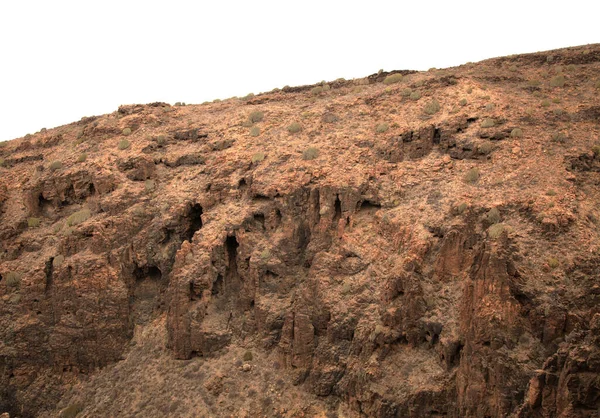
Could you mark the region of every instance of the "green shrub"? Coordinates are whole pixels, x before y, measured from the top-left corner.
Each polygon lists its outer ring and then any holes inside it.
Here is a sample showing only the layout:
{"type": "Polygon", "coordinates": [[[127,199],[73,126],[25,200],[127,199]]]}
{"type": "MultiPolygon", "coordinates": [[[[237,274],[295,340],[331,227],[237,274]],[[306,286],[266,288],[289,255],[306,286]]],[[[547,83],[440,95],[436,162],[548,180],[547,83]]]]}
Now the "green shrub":
{"type": "Polygon", "coordinates": [[[467,104],[467,100],[468,99],[464,98],[460,100],[459,103],[460,106],[466,106],[467,104]]]}
{"type": "Polygon", "coordinates": [[[481,155],[486,155],[490,154],[493,150],[493,145],[489,142],[485,142],[483,143],[478,145],[477,150],[481,155]]]}
{"type": "Polygon", "coordinates": [[[131,134],[132,132],[131,128],[127,127],[122,130],[122,134],[125,136],[127,136],[131,134]]]}
{"type": "Polygon", "coordinates": [[[594,145],[592,148],[592,152],[593,152],[595,157],[599,156],[600,154],[600,145],[594,145]]]}
{"type": "Polygon", "coordinates": [[[253,111],[249,116],[249,120],[251,123],[255,123],[260,122],[264,119],[264,112],[260,111],[253,111]]]}
{"type": "Polygon", "coordinates": [[[541,106],[544,107],[549,107],[551,104],[550,100],[546,99],[544,99],[543,101],[542,99],[541,106]]]}
{"type": "Polygon", "coordinates": [[[182,106],[186,106],[186,103],[184,102],[175,102],[174,106],[180,107],[182,106]]]}
{"type": "Polygon", "coordinates": [[[564,87],[565,83],[565,79],[564,75],[561,74],[554,77],[550,80],[550,86],[555,87],[564,87]]]}
{"type": "Polygon", "coordinates": [[[89,209],[83,209],[81,210],[76,212],[71,215],[67,218],[67,225],[70,226],[74,226],[82,223],[86,221],[91,215],[91,213],[89,209]]]}
{"type": "Polygon", "coordinates": [[[16,288],[20,287],[21,280],[22,278],[22,274],[17,272],[11,272],[13,271],[5,273],[4,278],[5,282],[8,287],[16,288]]]}
{"type": "Polygon", "coordinates": [[[311,94],[316,95],[320,95],[323,91],[323,87],[321,86],[315,86],[315,87],[311,89],[311,94]]]}
{"type": "Polygon", "coordinates": [[[501,218],[499,210],[497,208],[493,208],[488,211],[486,215],[486,219],[489,224],[496,224],[500,222],[501,218]]]}
{"type": "Polygon", "coordinates": [[[270,258],[271,257],[271,253],[270,253],[269,249],[264,249],[261,253],[260,255],[261,259],[266,260],[270,258]]]}
{"type": "Polygon", "coordinates": [[[498,223],[497,224],[491,225],[488,229],[488,236],[493,239],[497,239],[498,238],[503,234],[506,229],[504,224],[498,223]]]}
{"type": "Polygon", "coordinates": [[[403,89],[400,93],[402,97],[410,97],[412,93],[412,90],[409,88],[405,88],[407,89],[403,89]]]}
{"type": "Polygon", "coordinates": [[[552,141],[555,142],[559,143],[563,143],[567,142],[567,136],[563,133],[561,132],[557,132],[552,135],[552,141]]]}
{"type": "Polygon", "coordinates": [[[509,71],[513,72],[517,71],[517,66],[515,65],[513,65],[508,68],[509,70],[509,71]]]}
{"type": "Polygon", "coordinates": [[[265,154],[262,152],[258,152],[253,155],[251,160],[253,164],[254,163],[257,163],[263,161],[265,157],[265,154]]]}
{"type": "Polygon", "coordinates": [[[494,110],[495,106],[493,103],[487,103],[485,107],[486,111],[489,111],[490,112],[494,110]]]}
{"type": "Polygon", "coordinates": [[[595,86],[596,89],[600,89],[600,81],[596,81],[595,86]]]}
{"type": "Polygon", "coordinates": [[[251,351],[247,351],[244,353],[243,360],[247,362],[253,360],[253,355],[251,351]]]}
{"type": "Polygon", "coordinates": [[[338,121],[339,121],[339,117],[336,114],[328,112],[324,114],[323,113],[322,120],[323,122],[328,123],[334,123],[338,121]]]}
{"type": "Polygon", "coordinates": [[[429,114],[427,115],[432,115],[438,112],[441,108],[441,107],[439,103],[436,99],[433,99],[433,100],[426,104],[423,109],[424,113],[429,114]]]}
{"type": "Polygon", "coordinates": [[[400,82],[403,78],[402,74],[398,73],[396,73],[386,77],[383,82],[384,84],[388,85],[400,82]]]}
{"type": "Polygon", "coordinates": [[[306,160],[312,160],[316,159],[319,155],[319,151],[317,148],[313,147],[308,147],[303,153],[303,159],[306,160]]]}
{"type": "Polygon", "coordinates": [[[5,159],[1,157],[0,158],[0,167],[3,167],[5,162],[5,159]]]}
{"type": "Polygon", "coordinates": [[[386,132],[389,128],[389,125],[386,123],[381,123],[376,126],[376,133],[382,133],[386,132]]]}
{"type": "Polygon", "coordinates": [[[297,133],[301,131],[302,130],[302,126],[297,122],[294,122],[287,127],[289,128],[287,128],[290,133],[297,133]]]}
{"type": "Polygon", "coordinates": [[[83,408],[81,405],[77,404],[72,404],[67,407],[60,412],[59,418],[73,418],[77,416],[80,412],[82,412],[83,408]]]}
{"type": "Polygon", "coordinates": [[[559,98],[553,98],[552,100],[552,104],[553,103],[557,104],[561,102],[561,99],[559,98]]]}
{"type": "Polygon", "coordinates": [[[323,91],[329,91],[331,88],[329,84],[323,84],[322,87],[323,91]]]}
{"type": "Polygon", "coordinates": [[[553,257],[552,257],[547,260],[548,266],[552,269],[556,269],[559,265],[560,264],[558,259],[553,257]]]}
{"type": "Polygon", "coordinates": [[[39,227],[40,223],[40,219],[39,218],[31,217],[27,219],[28,227],[31,228],[35,228],[39,227]]]}
{"type": "Polygon", "coordinates": [[[150,192],[154,191],[155,187],[155,181],[151,179],[147,179],[146,181],[145,179],[145,190],[146,192],[150,192]]]}
{"type": "Polygon", "coordinates": [[[467,94],[471,94],[473,92],[473,88],[471,87],[469,87],[466,91],[467,94]]]}
{"type": "Polygon", "coordinates": [[[55,161],[53,161],[49,166],[49,167],[51,171],[55,171],[62,168],[62,162],[61,162],[57,160],[55,161]]]}
{"type": "Polygon", "coordinates": [[[128,140],[124,139],[118,143],[118,149],[120,150],[124,150],[129,148],[130,147],[130,143],[128,140]]]}
{"type": "Polygon", "coordinates": [[[539,80],[535,79],[531,80],[529,80],[527,84],[531,87],[537,87],[541,85],[541,82],[539,80]]]}
{"type": "Polygon", "coordinates": [[[551,189],[550,189],[546,191],[546,195],[549,196],[554,196],[558,193],[555,190],[551,189]]]}
{"type": "Polygon", "coordinates": [[[461,214],[465,212],[465,211],[468,207],[467,203],[463,202],[455,207],[454,209],[457,214],[461,214]]]}
{"type": "Polygon", "coordinates": [[[494,127],[495,125],[495,120],[491,118],[486,118],[482,121],[481,126],[483,128],[487,128],[494,127]]]}
{"type": "Polygon", "coordinates": [[[260,134],[260,128],[259,128],[255,126],[251,128],[249,132],[250,136],[254,137],[258,137],[260,134]]]}
{"type": "Polygon", "coordinates": [[[475,168],[468,170],[464,177],[464,181],[471,184],[477,182],[480,176],[479,170],[475,168]]]}
{"type": "Polygon", "coordinates": [[[62,255],[58,255],[52,259],[52,264],[54,268],[58,268],[63,264],[65,257],[62,255]]]}
{"type": "Polygon", "coordinates": [[[156,137],[156,141],[158,145],[163,146],[167,144],[167,139],[166,135],[162,134],[156,137]]]}
{"type": "Polygon", "coordinates": [[[513,138],[520,138],[523,136],[523,132],[521,128],[514,128],[511,132],[510,136],[513,138]]]}
{"type": "Polygon", "coordinates": [[[420,99],[421,98],[421,94],[417,91],[412,91],[409,97],[411,100],[415,100],[415,101],[420,99]]]}
{"type": "Polygon", "coordinates": [[[77,159],[77,162],[85,162],[87,158],[87,153],[83,153],[79,155],[77,159]]]}

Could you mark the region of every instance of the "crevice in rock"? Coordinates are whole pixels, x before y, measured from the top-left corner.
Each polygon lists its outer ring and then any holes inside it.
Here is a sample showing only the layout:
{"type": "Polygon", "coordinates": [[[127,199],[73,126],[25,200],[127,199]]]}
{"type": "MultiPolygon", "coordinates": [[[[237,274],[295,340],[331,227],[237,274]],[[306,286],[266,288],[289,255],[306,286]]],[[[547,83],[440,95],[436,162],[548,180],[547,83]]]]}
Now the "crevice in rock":
{"type": "Polygon", "coordinates": [[[45,270],[44,268],[45,276],[45,287],[44,291],[46,295],[50,293],[52,288],[53,282],[53,265],[54,257],[51,257],[45,264],[45,270]]]}
{"type": "Polygon", "coordinates": [[[186,241],[192,242],[193,237],[196,232],[201,229],[203,224],[202,219],[203,210],[201,204],[195,203],[189,208],[186,216],[188,224],[183,234],[183,240],[188,240],[186,241]]]}
{"type": "Polygon", "coordinates": [[[368,200],[365,200],[360,203],[359,211],[375,211],[381,209],[381,204],[368,200]]]}
{"type": "Polygon", "coordinates": [[[434,144],[439,144],[441,140],[441,129],[439,128],[434,128],[433,138],[432,140],[434,144]]]}
{"type": "Polygon", "coordinates": [[[145,324],[152,320],[156,314],[163,311],[165,302],[162,297],[167,285],[163,280],[163,276],[162,272],[158,267],[153,265],[139,266],[136,265],[132,273],[134,281],[130,294],[130,319],[133,325],[141,324],[145,324]]]}
{"type": "Polygon", "coordinates": [[[334,210],[335,210],[334,214],[333,223],[334,227],[337,227],[337,222],[341,219],[342,213],[341,204],[341,200],[339,199],[339,195],[336,195],[336,199],[334,205],[334,210]]]}
{"type": "Polygon", "coordinates": [[[260,229],[264,230],[265,228],[265,218],[264,214],[260,213],[256,213],[258,214],[254,214],[253,218],[254,218],[255,223],[257,223],[260,227],[260,229]]]}
{"type": "Polygon", "coordinates": [[[220,274],[218,274],[215,280],[214,280],[211,292],[212,296],[216,296],[220,293],[222,292],[223,282],[223,276],[220,274]]]}

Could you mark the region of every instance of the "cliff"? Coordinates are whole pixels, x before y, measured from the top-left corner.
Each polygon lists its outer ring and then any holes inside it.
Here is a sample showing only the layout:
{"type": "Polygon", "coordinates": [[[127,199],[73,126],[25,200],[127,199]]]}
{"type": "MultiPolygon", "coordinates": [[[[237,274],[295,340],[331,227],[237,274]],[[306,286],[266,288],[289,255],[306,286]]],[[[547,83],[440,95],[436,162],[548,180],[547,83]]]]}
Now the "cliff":
{"type": "Polygon", "coordinates": [[[600,192],[600,44],[547,52],[504,57],[442,70],[381,72],[359,80],[341,80],[198,105],[173,106],[163,103],[122,106],[113,112],[0,144],[0,411],[15,417],[94,416],[467,417],[596,417],[600,407],[600,192]]]}

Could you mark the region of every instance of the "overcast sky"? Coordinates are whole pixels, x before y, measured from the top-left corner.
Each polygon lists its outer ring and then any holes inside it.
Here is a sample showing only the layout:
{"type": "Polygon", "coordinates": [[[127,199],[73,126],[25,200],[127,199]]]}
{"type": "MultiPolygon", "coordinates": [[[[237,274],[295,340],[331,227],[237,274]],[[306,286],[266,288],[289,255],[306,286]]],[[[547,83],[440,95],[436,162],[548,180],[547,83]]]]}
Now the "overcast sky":
{"type": "Polygon", "coordinates": [[[50,1],[0,0],[0,141],[75,121],[82,117],[113,112],[120,104],[143,103],[156,101],[196,103],[269,90],[286,85],[308,84],[343,77],[348,79],[366,76],[380,70],[441,68],[492,57],[600,42],[598,23],[600,5],[593,0],[560,2],[550,1],[365,1],[218,1],[56,0],[50,1]]]}

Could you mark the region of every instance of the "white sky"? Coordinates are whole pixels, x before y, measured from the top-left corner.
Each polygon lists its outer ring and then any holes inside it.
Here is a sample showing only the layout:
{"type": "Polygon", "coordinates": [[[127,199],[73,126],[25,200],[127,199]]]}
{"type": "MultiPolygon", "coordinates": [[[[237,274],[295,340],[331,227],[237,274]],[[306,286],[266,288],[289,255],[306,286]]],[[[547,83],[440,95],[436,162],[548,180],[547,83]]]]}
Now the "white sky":
{"type": "Polygon", "coordinates": [[[364,77],[380,70],[441,68],[497,56],[538,51],[600,42],[599,12],[600,2],[593,0],[547,1],[383,1],[373,0],[365,2],[341,1],[222,1],[52,0],[0,0],[0,141],[14,138],[78,120],[82,117],[113,112],[120,104],[145,103],[156,101],[196,103],[269,90],[286,85],[310,84],[324,80],[364,77]]]}

